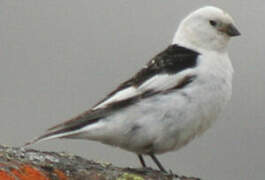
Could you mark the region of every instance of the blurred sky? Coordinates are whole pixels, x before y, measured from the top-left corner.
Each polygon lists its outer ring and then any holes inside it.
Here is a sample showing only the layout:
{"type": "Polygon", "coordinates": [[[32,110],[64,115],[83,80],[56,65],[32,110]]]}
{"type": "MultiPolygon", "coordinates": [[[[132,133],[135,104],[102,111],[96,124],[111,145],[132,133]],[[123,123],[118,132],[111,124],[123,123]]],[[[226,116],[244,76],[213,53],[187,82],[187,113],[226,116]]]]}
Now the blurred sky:
{"type": "MultiPolygon", "coordinates": [[[[234,18],[238,27],[242,33],[241,37],[232,39],[230,46],[230,54],[235,70],[233,89],[233,97],[223,117],[208,131],[204,135],[181,150],[158,156],[165,167],[183,175],[197,176],[207,180],[216,180],[233,179],[237,180],[264,179],[265,175],[265,125],[264,121],[265,115],[264,107],[265,103],[265,83],[264,74],[265,70],[264,53],[265,1],[259,0],[212,1],[208,0],[158,0],[89,0],[0,0],[0,7],[0,138],[0,144],[18,146],[31,139],[43,133],[47,128],[66,120],[88,109],[116,87],[120,82],[126,80],[142,67],[149,59],[169,45],[180,20],[193,10],[205,5],[215,5],[228,11],[234,18]]],[[[37,149],[51,151],[65,151],[91,159],[110,162],[118,166],[127,166],[138,167],[139,163],[137,158],[134,154],[115,148],[89,141],[69,140],[53,140],[31,146],[37,149]]],[[[148,160],[148,164],[155,167],[152,162],[148,160]]]]}

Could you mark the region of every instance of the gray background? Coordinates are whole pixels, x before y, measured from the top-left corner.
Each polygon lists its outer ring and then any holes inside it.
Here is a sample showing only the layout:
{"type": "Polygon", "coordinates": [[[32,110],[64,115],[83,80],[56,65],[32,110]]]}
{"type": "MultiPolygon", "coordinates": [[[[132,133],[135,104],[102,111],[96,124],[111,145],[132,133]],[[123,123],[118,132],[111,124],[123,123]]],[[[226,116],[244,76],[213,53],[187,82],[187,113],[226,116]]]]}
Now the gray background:
{"type": "MultiPolygon", "coordinates": [[[[236,72],[234,78],[233,98],[223,118],[216,123],[213,128],[206,132],[203,136],[177,152],[169,153],[159,156],[163,164],[177,173],[201,177],[210,180],[236,179],[237,180],[264,179],[265,175],[265,126],[264,119],[265,115],[264,106],[265,95],[264,64],[264,31],[265,1],[261,0],[214,1],[198,0],[194,1],[166,0],[93,0],[0,0],[0,117],[1,121],[0,132],[0,144],[5,144],[17,146],[43,133],[47,128],[70,118],[86,110],[101,99],[121,82],[127,79],[143,66],[150,58],[170,44],[178,22],[191,11],[206,4],[216,5],[228,11],[234,18],[243,36],[233,39],[230,45],[230,54],[236,72]]],[[[37,149],[53,151],[65,151],[80,155],[89,159],[111,162],[116,165],[139,167],[139,162],[135,155],[116,148],[106,146],[99,143],[75,140],[53,140],[32,146],[37,149]]],[[[153,165],[149,160],[148,164],[153,165]]]]}

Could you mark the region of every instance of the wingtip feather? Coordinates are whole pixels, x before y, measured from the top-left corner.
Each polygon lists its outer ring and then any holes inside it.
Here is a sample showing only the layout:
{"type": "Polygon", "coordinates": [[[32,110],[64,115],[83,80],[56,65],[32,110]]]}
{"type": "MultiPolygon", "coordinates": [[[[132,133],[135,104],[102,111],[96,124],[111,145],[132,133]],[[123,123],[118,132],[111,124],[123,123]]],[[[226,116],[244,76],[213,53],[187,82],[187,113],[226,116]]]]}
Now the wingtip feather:
{"type": "Polygon", "coordinates": [[[34,144],[38,142],[43,138],[40,137],[36,137],[38,138],[35,138],[32,140],[25,143],[22,147],[24,147],[34,144]]]}
{"type": "Polygon", "coordinates": [[[57,136],[55,132],[49,132],[43,135],[33,139],[33,140],[30,141],[25,143],[23,146],[24,147],[37,143],[41,142],[42,141],[48,140],[54,138],[56,138],[58,135],[57,136]]]}

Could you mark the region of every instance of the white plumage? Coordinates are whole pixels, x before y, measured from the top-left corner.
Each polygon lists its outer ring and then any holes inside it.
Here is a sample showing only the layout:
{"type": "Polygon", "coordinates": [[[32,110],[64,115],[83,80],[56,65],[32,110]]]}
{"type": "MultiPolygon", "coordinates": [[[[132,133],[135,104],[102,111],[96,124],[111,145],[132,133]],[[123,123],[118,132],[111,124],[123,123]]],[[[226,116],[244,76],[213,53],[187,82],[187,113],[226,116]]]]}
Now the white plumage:
{"type": "MultiPolygon", "coordinates": [[[[215,7],[203,7],[187,16],[180,24],[178,29],[174,37],[172,45],[166,50],[152,59],[147,66],[129,81],[124,83],[115,91],[108,96],[101,102],[87,112],[67,122],[53,128],[45,134],[33,142],[56,138],[73,138],[93,140],[120,147],[138,154],[141,160],[142,155],[149,155],[156,161],[154,154],[163,153],[181,148],[197,136],[201,134],[208,129],[222,111],[229,100],[232,92],[232,79],[233,69],[227,52],[227,48],[230,37],[239,35],[239,33],[233,25],[234,21],[227,13],[222,10],[215,7]]],[[[159,162],[156,162],[161,170],[166,171],[159,162]]],[[[144,167],[145,163],[141,161],[144,167]]]]}

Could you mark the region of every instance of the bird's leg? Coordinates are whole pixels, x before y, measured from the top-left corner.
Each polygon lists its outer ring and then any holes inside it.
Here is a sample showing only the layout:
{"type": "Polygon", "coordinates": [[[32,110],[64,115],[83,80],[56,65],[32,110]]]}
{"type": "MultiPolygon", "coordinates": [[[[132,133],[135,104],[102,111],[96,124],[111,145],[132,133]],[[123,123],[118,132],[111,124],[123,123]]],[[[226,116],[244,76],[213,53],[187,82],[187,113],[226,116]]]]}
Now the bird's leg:
{"type": "Polygon", "coordinates": [[[154,154],[150,154],[150,156],[155,163],[161,171],[162,171],[166,173],[167,173],[167,172],[160,162],[159,161],[155,156],[154,154]]]}
{"type": "Polygon", "coordinates": [[[138,157],[143,168],[147,167],[146,166],[143,156],[140,154],[138,154],[138,157]]]}

